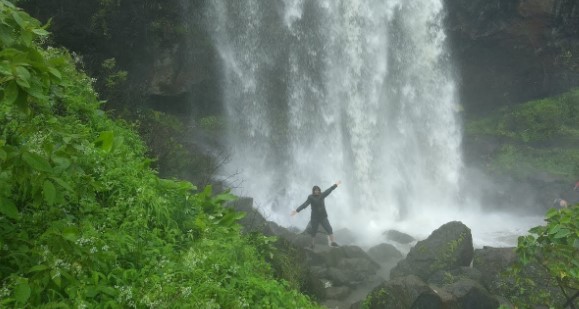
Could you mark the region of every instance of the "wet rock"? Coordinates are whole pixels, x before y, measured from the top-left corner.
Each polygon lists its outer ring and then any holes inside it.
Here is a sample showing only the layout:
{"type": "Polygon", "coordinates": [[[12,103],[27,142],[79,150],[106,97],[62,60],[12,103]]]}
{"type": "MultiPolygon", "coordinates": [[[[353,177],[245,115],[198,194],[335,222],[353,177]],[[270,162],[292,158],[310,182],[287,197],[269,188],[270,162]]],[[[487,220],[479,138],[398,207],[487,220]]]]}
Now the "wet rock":
{"type": "Polygon", "coordinates": [[[516,257],[515,248],[501,248],[485,247],[482,249],[478,249],[474,251],[473,267],[481,272],[481,283],[490,291],[497,291],[499,287],[504,280],[500,275],[504,271],[516,261],[516,257]]]}
{"type": "Polygon", "coordinates": [[[391,240],[397,242],[401,244],[408,244],[416,240],[411,236],[405,233],[400,232],[395,230],[388,230],[383,233],[386,237],[386,239],[391,240]]]}
{"type": "Polygon", "coordinates": [[[499,308],[499,301],[492,295],[479,283],[471,279],[463,278],[454,283],[444,286],[444,289],[456,297],[460,308],[479,309],[484,309],[499,308]]]}
{"type": "Polygon", "coordinates": [[[462,266],[469,266],[473,257],[473,250],[472,235],[470,229],[462,223],[457,221],[453,221],[443,225],[432,233],[426,240],[420,241],[412,248],[405,259],[400,261],[390,272],[390,277],[393,278],[414,274],[426,281],[434,273],[440,270],[450,270],[462,266]]]}
{"type": "Polygon", "coordinates": [[[366,308],[374,309],[383,308],[442,308],[442,299],[435,291],[418,277],[414,275],[399,277],[395,279],[385,282],[374,288],[364,301],[366,308]]]}
{"type": "Polygon", "coordinates": [[[370,257],[375,261],[379,263],[387,263],[401,260],[403,257],[403,255],[397,248],[390,244],[383,243],[370,248],[369,248],[367,252],[370,257]]]}

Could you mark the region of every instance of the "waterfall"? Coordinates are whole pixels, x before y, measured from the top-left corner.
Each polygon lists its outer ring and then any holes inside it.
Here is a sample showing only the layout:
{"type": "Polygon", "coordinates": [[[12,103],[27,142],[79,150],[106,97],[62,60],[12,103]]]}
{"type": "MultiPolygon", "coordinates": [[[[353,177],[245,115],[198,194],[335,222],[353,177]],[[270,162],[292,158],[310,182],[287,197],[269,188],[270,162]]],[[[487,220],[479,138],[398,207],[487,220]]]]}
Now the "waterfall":
{"type": "Polygon", "coordinates": [[[212,0],[208,9],[212,37],[222,63],[224,106],[228,125],[227,142],[231,158],[221,172],[225,178],[237,180],[231,184],[235,193],[253,197],[256,207],[269,219],[286,226],[305,227],[309,218],[305,213],[291,219],[289,212],[304,202],[314,184],[326,189],[338,179],[343,184],[328,197],[326,204],[334,230],[346,228],[368,239],[373,239],[385,230],[395,228],[415,235],[419,231],[426,235],[464,210],[465,205],[460,192],[460,177],[463,166],[461,155],[461,127],[456,86],[443,27],[444,10],[442,0],[279,0],[275,1],[255,0],[234,1],[212,0]]]}

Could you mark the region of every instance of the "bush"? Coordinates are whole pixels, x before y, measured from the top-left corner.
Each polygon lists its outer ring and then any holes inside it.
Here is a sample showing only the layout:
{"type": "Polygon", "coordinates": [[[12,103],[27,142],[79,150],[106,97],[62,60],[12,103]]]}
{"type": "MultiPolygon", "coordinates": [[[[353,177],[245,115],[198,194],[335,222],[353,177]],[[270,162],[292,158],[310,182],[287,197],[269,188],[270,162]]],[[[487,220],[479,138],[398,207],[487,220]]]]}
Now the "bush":
{"type": "Polygon", "coordinates": [[[71,57],[65,50],[39,47],[48,32],[38,22],[6,0],[0,0],[0,139],[0,307],[93,307],[97,308],[140,307],[166,308],[175,307],[235,308],[242,307],[317,307],[285,283],[273,280],[273,274],[263,255],[240,234],[237,222],[243,215],[222,205],[235,197],[227,193],[215,195],[209,186],[200,192],[189,182],[159,178],[150,168],[143,143],[127,124],[109,119],[99,108],[100,103],[92,87],[93,80],[75,68],[71,57]]]}

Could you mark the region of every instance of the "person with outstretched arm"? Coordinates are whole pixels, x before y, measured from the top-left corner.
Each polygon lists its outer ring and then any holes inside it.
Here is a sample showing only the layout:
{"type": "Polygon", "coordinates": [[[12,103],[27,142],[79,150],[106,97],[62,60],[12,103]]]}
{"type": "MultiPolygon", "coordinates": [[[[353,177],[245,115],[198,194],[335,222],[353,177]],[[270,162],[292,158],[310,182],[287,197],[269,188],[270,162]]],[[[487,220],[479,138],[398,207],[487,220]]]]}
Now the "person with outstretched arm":
{"type": "Polygon", "coordinates": [[[311,204],[311,209],[310,234],[312,238],[311,248],[313,249],[315,244],[315,238],[319,225],[321,225],[327,233],[329,245],[333,247],[338,247],[338,245],[335,241],[332,228],[329,222],[325,206],[324,199],[335,189],[341,184],[341,181],[337,181],[334,185],[322,192],[319,186],[315,185],[312,189],[312,194],[308,196],[306,201],[296,209],[292,211],[291,216],[295,215],[302,210],[311,204]]]}

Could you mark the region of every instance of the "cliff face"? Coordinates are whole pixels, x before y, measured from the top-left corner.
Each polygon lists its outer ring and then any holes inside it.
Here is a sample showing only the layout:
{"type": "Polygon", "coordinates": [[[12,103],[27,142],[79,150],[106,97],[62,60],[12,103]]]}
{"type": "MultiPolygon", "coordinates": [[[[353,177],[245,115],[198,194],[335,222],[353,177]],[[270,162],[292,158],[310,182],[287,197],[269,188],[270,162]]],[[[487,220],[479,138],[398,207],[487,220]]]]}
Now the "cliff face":
{"type": "Polygon", "coordinates": [[[191,112],[191,101],[201,109],[211,110],[215,108],[218,93],[214,63],[214,52],[205,32],[203,12],[204,0],[131,0],[109,1],[87,0],[80,1],[72,0],[28,0],[18,4],[34,17],[44,22],[51,20],[49,29],[53,34],[54,44],[63,46],[82,57],[82,66],[91,75],[97,77],[97,87],[105,97],[120,106],[107,106],[111,108],[148,106],[159,110],[181,114],[191,112]],[[103,83],[109,73],[102,65],[103,61],[114,57],[116,61],[116,69],[128,71],[128,80],[113,93],[103,83]]]}
{"type": "Polygon", "coordinates": [[[447,25],[453,56],[456,62],[460,83],[461,100],[467,114],[491,111],[501,106],[518,103],[529,100],[557,94],[579,85],[579,1],[575,0],[445,0],[447,8],[447,25]]]}
{"type": "MultiPolygon", "coordinates": [[[[219,111],[219,90],[218,69],[215,63],[216,54],[211,45],[206,30],[203,9],[206,0],[185,1],[181,0],[126,0],[111,2],[92,0],[79,1],[67,0],[54,1],[28,0],[21,4],[31,15],[44,21],[51,17],[55,43],[63,45],[83,56],[87,71],[97,77],[105,74],[101,66],[102,60],[114,57],[120,69],[129,71],[129,79],[123,90],[122,103],[131,107],[145,105],[164,111],[179,113],[214,113],[219,111]]],[[[446,0],[448,33],[460,83],[461,100],[467,115],[494,110],[498,107],[560,93],[579,85],[579,0],[446,0]]]]}

